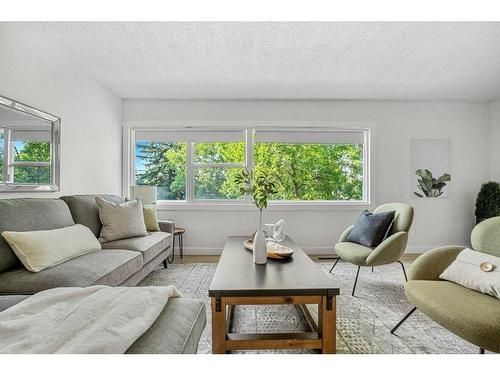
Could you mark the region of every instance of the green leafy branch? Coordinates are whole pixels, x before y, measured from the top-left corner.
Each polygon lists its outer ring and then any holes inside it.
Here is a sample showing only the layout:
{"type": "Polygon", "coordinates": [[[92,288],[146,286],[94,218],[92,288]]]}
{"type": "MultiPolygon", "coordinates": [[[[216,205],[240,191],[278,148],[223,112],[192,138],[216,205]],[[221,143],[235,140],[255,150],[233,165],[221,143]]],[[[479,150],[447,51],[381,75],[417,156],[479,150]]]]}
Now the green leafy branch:
{"type": "Polygon", "coordinates": [[[244,170],[235,177],[235,181],[241,193],[244,194],[249,195],[257,208],[261,211],[267,208],[268,201],[273,195],[277,193],[277,184],[274,178],[270,175],[262,171],[257,172],[255,175],[247,170],[244,170]]]}

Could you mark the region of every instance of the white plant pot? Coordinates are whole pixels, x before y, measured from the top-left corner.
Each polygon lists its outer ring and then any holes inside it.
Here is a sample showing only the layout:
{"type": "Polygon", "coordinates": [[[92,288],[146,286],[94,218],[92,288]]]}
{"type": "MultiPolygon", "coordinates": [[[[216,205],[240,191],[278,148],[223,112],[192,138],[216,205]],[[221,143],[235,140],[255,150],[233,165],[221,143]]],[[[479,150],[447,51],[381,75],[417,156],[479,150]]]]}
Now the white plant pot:
{"type": "Polygon", "coordinates": [[[267,260],[267,248],[265,238],[262,229],[262,211],[259,211],[259,223],[258,228],[255,234],[253,244],[253,257],[254,263],[259,264],[266,264],[267,260]]]}

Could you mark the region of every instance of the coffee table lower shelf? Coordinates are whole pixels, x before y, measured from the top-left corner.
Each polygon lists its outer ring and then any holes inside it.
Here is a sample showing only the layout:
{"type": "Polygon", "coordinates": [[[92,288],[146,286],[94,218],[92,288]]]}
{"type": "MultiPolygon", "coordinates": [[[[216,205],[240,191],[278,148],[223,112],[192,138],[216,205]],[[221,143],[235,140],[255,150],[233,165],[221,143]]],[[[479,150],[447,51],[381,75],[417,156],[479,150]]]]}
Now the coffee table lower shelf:
{"type": "Polygon", "coordinates": [[[277,349],[300,349],[319,350],[323,353],[336,353],[336,295],[326,296],[316,295],[318,296],[255,296],[233,297],[211,297],[212,321],[212,353],[217,354],[222,354],[232,350],[254,350],[277,349]],[[289,304],[300,305],[303,310],[311,328],[315,330],[314,332],[280,333],[268,333],[242,334],[229,332],[234,305],[261,305],[263,304],[289,304]],[[318,305],[318,317],[317,324],[311,318],[307,305],[318,305]]]}

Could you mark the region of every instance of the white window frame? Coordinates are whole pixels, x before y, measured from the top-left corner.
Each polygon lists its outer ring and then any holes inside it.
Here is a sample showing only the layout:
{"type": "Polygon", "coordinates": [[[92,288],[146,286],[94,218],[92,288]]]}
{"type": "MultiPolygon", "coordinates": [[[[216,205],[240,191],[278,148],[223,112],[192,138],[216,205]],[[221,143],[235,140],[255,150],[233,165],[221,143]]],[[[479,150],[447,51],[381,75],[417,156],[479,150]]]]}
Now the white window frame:
{"type": "MultiPolygon", "coordinates": [[[[194,184],[195,176],[195,169],[200,168],[238,168],[251,170],[253,164],[249,162],[249,155],[253,152],[250,150],[252,142],[251,137],[252,133],[252,129],[236,129],[241,130],[243,137],[241,141],[245,143],[245,160],[241,163],[200,163],[194,161],[195,150],[195,144],[204,142],[192,142],[187,144],[186,181],[186,202],[192,204],[246,204],[250,203],[250,199],[246,196],[242,199],[196,199],[195,196],[194,184]]],[[[172,201],[163,201],[169,203],[172,201]]],[[[201,133],[204,130],[200,130],[201,133]]]]}
{"type": "MultiPolygon", "coordinates": [[[[372,142],[377,124],[373,122],[242,122],[235,121],[227,122],[152,122],[132,121],[123,123],[123,178],[122,191],[124,196],[130,197],[130,186],[135,185],[135,131],[176,131],[189,129],[203,131],[224,130],[240,130],[245,132],[246,157],[243,164],[233,163],[206,164],[210,168],[222,167],[243,167],[250,171],[253,167],[253,135],[255,130],[277,128],[284,130],[335,130],[364,131],[363,161],[363,200],[355,201],[336,201],[332,200],[302,201],[290,201],[278,200],[269,202],[268,210],[329,210],[333,208],[344,210],[359,210],[360,206],[369,207],[373,200],[374,192],[372,188],[374,184],[371,170],[371,166],[374,161],[374,155],[372,142]]],[[[159,210],[250,210],[254,209],[248,196],[241,200],[227,199],[214,199],[204,200],[194,199],[194,168],[199,167],[204,167],[205,163],[194,163],[194,143],[187,142],[186,174],[186,200],[173,201],[159,201],[157,206],[159,210]]]]}
{"type": "Polygon", "coordinates": [[[2,126],[4,139],[3,156],[3,162],[2,181],[9,183],[14,183],[14,167],[51,167],[51,162],[20,161],[14,161],[14,154],[11,140],[12,136],[11,135],[12,129],[3,127],[2,126]]]}

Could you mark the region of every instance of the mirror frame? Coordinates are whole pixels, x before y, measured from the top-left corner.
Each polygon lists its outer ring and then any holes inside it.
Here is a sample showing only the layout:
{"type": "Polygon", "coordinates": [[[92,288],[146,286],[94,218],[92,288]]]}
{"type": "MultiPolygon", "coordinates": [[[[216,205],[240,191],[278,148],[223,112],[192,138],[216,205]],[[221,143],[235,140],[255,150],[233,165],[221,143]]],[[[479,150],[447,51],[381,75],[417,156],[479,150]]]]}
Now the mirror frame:
{"type": "Polygon", "coordinates": [[[50,156],[51,180],[50,184],[20,184],[1,182],[0,180],[0,193],[25,192],[51,192],[60,191],[60,135],[61,119],[58,117],[6,97],[0,96],[0,108],[3,107],[16,110],[23,113],[47,122],[51,128],[51,145],[50,156]]]}

